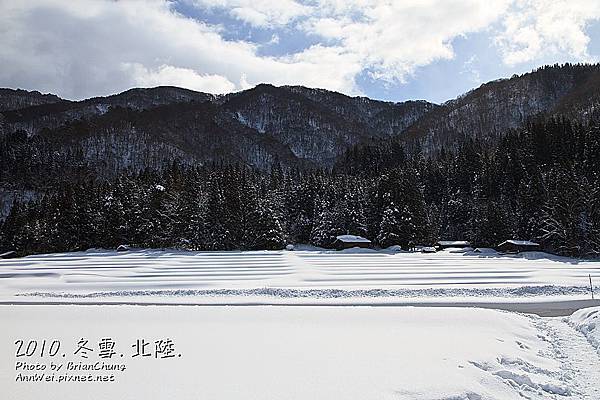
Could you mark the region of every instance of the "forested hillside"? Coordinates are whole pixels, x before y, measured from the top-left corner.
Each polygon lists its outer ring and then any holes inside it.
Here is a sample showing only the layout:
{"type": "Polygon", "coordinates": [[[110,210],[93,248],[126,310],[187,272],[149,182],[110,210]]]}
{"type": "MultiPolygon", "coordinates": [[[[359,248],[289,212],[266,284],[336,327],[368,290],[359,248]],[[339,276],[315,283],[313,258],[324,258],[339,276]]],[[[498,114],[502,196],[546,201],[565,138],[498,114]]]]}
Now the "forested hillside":
{"type": "Polygon", "coordinates": [[[538,239],[546,250],[573,256],[596,256],[600,245],[600,125],[594,121],[585,126],[563,118],[529,124],[521,129],[511,131],[494,147],[485,146],[475,140],[466,140],[454,151],[442,151],[434,157],[405,152],[401,145],[385,153],[375,146],[352,150],[334,169],[285,169],[274,165],[267,173],[241,165],[190,166],[174,163],[162,169],[123,174],[109,180],[98,180],[84,167],[68,175],[36,200],[16,203],[2,227],[0,249],[17,249],[21,254],[75,250],[93,247],[114,247],[123,243],[143,247],[171,247],[209,250],[282,248],[286,243],[310,243],[320,246],[330,245],[336,235],[348,233],[366,236],[380,246],[430,244],[439,239],[468,239],[478,246],[493,246],[508,238],[538,239]]]}

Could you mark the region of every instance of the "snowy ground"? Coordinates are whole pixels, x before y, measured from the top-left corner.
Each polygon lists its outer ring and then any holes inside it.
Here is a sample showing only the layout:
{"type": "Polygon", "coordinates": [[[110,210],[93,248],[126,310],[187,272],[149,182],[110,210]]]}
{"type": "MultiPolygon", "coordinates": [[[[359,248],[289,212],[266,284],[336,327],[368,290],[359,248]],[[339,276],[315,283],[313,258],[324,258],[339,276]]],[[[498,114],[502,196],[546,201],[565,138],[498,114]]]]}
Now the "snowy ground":
{"type": "Polygon", "coordinates": [[[25,302],[87,303],[210,304],[257,304],[350,305],[354,304],[415,305],[477,305],[549,315],[567,315],[584,306],[600,305],[598,301],[591,301],[588,275],[600,287],[600,262],[578,260],[556,257],[543,253],[528,253],[517,256],[446,251],[433,254],[407,253],[352,249],[343,252],[327,251],[196,252],[143,250],[122,253],[92,250],[85,252],[41,255],[0,261],[0,301],[15,304],[25,302]]]}
{"type": "MultiPolygon", "coordinates": [[[[0,320],[10,322],[2,327],[4,340],[0,341],[0,386],[3,400],[49,399],[199,399],[396,399],[463,400],[558,399],[596,400],[600,398],[600,356],[583,334],[597,335],[593,318],[600,314],[600,308],[583,310],[570,318],[544,318],[493,310],[466,308],[360,307],[250,307],[64,306],[29,306],[0,306],[0,320]],[[55,358],[34,356],[25,360],[32,364],[82,362],[87,364],[99,362],[125,364],[125,372],[114,372],[115,382],[16,382],[16,376],[53,375],[48,371],[15,371],[16,362],[14,340],[32,338],[61,340],[60,351],[55,358]],[[177,358],[131,357],[134,351],[131,345],[139,338],[171,338],[177,358]],[[99,359],[96,345],[104,336],[116,341],[116,359],[99,359]],[[91,350],[86,360],[72,353],[80,337],[88,340],[91,350]]],[[[99,375],[105,372],[72,372],[68,375],[99,375]]]]}
{"type": "Polygon", "coordinates": [[[600,263],[555,257],[540,253],[511,256],[444,251],[434,254],[357,250],[339,252],[311,250],[296,251],[232,252],[187,252],[144,250],[120,253],[94,250],[76,253],[40,255],[11,260],[0,260],[0,386],[2,399],[165,399],[407,399],[452,400],[557,399],[600,400],[600,302],[590,300],[588,276],[600,284],[600,263]],[[33,366],[69,363],[125,364],[125,371],[35,371],[18,367],[18,361],[33,366]],[[172,339],[176,350],[174,358],[132,357],[132,345],[140,338],[148,339],[150,353],[155,349],[155,340],[172,339]],[[43,342],[61,341],[61,350],[54,358],[38,353],[18,357],[18,340],[43,342]],[[24,382],[17,380],[39,378],[114,375],[114,382],[24,382]],[[97,344],[104,337],[116,341],[116,359],[99,359],[97,344]],[[87,360],[73,353],[80,338],[88,341],[91,351],[87,360]],[[487,308],[533,313],[527,315],[487,308]]]}

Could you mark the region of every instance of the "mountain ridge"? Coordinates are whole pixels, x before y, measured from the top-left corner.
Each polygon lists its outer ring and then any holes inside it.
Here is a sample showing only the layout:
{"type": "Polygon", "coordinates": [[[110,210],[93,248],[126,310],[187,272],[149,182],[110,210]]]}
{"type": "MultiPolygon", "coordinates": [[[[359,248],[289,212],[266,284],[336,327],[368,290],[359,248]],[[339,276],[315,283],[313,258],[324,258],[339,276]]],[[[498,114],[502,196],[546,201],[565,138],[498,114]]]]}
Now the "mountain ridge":
{"type": "Polygon", "coordinates": [[[56,95],[0,88],[0,135],[24,132],[27,137],[44,137],[55,151],[79,154],[78,162],[98,169],[100,175],[117,173],[124,168],[140,169],[159,167],[173,159],[187,164],[216,162],[243,164],[265,170],[279,164],[289,167],[331,167],[348,150],[365,144],[387,146],[390,140],[409,146],[417,142],[426,153],[452,147],[465,138],[494,143],[508,131],[522,126],[528,119],[539,116],[565,115],[582,123],[597,116],[600,110],[600,64],[566,64],[541,67],[528,73],[488,82],[452,100],[439,104],[418,100],[390,102],[300,86],[275,86],[262,83],[248,90],[222,95],[216,95],[170,86],[147,88],[133,88],[117,94],[75,101],[61,99],[56,95]],[[155,123],[150,124],[143,121],[144,116],[155,123]]]}

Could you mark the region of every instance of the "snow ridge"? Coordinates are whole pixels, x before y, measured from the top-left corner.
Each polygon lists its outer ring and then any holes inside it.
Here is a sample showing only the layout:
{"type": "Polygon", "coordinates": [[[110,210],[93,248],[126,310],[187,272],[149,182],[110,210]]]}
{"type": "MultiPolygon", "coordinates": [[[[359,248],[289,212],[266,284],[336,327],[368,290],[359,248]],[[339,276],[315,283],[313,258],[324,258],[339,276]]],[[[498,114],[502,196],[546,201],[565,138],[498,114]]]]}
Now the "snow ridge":
{"type": "Polygon", "coordinates": [[[568,321],[571,326],[586,337],[589,342],[596,350],[600,355],[600,308],[586,308],[576,312],[570,317],[568,321]]]}
{"type": "MultiPolygon", "coordinates": [[[[491,297],[502,298],[579,295],[589,294],[589,288],[581,286],[562,286],[547,285],[543,286],[527,286],[508,288],[437,288],[415,289],[336,289],[332,288],[320,289],[268,288],[240,289],[184,289],[107,291],[83,293],[57,292],[45,292],[39,291],[16,294],[16,296],[30,296],[52,298],[86,298],[109,297],[152,296],[187,297],[196,296],[240,296],[244,297],[255,296],[262,296],[280,298],[306,298],[325,299],[348,298],[374,298],[393,297],[410,298],[421,297],[425,298],[440,297],[478,297],[487,298],[491,297]]],[[[600,294],[600,289],[596,287],[595,292],[600,294]]]]}

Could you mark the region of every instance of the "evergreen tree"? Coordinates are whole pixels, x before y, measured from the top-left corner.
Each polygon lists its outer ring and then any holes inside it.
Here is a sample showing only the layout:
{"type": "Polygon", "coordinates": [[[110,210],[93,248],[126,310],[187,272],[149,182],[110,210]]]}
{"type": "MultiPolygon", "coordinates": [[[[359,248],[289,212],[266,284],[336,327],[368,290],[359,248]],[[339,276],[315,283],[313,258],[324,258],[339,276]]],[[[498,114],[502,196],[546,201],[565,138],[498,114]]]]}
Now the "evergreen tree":
{"type": "Polygon", "coordinates": [[[399,245],[404,249],[408,250],[414,238],[415,227],[412,221],[412,218],[406,205],[401,207],[401,210],[392,203],[384,212],[380,227],[380,231],[376,240],[381,247],[388,247],[392,245],[399,245]]]}
{"type": "Polygon", "coordinates": [[[257,250],[260,249],[273,250],[282,249],[285,244],[285,237],[282,225],[270,201],[268,200],[264,200],[259,202],[257,209],[253,211],[254,217],[254,225],[251,233],[251,239],[249,248],[257,250]]]}
{"type": "Polygon", "coordinates": [[[335,241],[337,236],[341,235],[346,233],[343,226],[343,222],[335,209],[331,209],[327,203],[321,203],[320,210],[317,215],[313,230],[311,233],[311,244],[322,247],[328,247],[335,241]]]}

